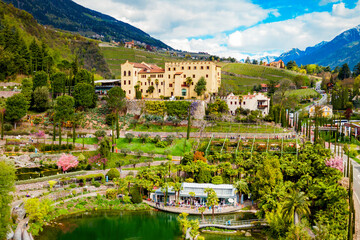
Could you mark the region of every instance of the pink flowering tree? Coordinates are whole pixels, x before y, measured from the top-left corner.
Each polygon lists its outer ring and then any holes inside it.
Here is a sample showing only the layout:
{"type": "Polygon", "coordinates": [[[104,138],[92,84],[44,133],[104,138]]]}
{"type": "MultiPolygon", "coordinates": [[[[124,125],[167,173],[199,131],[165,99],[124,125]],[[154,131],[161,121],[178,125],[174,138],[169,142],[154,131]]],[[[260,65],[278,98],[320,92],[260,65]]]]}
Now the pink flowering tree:
{"type": "Polygon", "coordinates": [[[57,166],[62,168],[63,172],[64,172],[72,168],[74,168],[78,166],[78,162],[74,156],[70,154],[63,154],[60,158],[57,163],[57,166]]]}
{"type": "Polygon", "coordinates": [[[334,157],[329,159],[325,162],[326,166],[337,169],[342,172],[343,172],[344,168],[343,163],[343,161],[341,157],[335,156],[337,157],[334,157]]]}

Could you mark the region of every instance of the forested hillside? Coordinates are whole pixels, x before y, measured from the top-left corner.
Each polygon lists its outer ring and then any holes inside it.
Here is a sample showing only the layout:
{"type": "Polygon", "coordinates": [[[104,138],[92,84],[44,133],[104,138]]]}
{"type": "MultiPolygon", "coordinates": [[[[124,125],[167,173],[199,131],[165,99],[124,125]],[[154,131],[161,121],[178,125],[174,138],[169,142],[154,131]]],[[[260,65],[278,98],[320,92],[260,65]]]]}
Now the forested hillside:
{"type": "Polygon", "coordinates": [[[151,36],[139,29],[126,23],[117,20],[109,16],[86,8],[70,0],[3,0],[6,2],[14,4],[14,6],[27,11],[32,14],[41,24],[52,26],[56,28],[78,33],[84,36],[89,37],[93,35],[101,35],[105,37],[107,41],[112,40],[118,41],[135,40],[154,46],[164,48],[168,48],[168,46],[162,42],[151,37],[151,36]]]}
{"type": "Polygon", "coordinates": [[[44,27],[35,20],[32,15],[0,0],[0,80],[12,78],[19,74],[28,75],[32,75],[34,72],[43,70],[49,73],[61,66],[62,60],[72,61],[77,57],[81,65],[88,70],[96,69],[97,73],[103,76],[110,76],[110,71],[101,53],[96,41],[90,40],[80,36],[58,31],[44,27]]]}

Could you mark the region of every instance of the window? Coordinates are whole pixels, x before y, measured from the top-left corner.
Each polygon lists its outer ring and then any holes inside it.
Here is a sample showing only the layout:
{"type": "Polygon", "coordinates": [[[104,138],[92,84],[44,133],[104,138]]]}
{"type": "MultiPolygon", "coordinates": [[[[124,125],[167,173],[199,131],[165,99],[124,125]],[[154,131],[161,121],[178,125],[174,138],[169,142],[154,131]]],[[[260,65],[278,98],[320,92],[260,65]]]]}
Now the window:
{"type": "Polygon", "coordinates": [[[129,90],[129,94],[131,94],[131,90],[129,90]]]}
{"type": "Polygon", "coordinates": [[[152,81],[151,83],[152,87],[154,84],[152,81]]]}
{"type": "Polygon", "coordinates": [[[168,68],[168,71],[171,71],[171,68],[168,68]]]}
{"type": "Polygon", "coordinates": [[[131,76],[131,71],[128,71],[128,76],[131,76]]]}
{"type": "Polygon", "coordinates": [[[150,78],[156,78],[156,75],[150,75],[150,78]]]}
{"type": "Polygon", "coordinates": [[[145,86],[147,85],[146,81],[145,84],[144,82],[145,86]]]}
{"type": "Polygon", "coordinates": [[[163,82],[161,82],[161,85],[163,85],[163,82]]]}
{"type": "Polygon", "coordinates": [[[143,83],[141,81],[141,87],[143,83]]]}
{"type": "Polygon", "coordinates": [[[184,67],[180,68],[183,70],[184,70],[184,67]]]}
{"type": "Polygon", "coordinates": [[[161,93],[161,89],[159,89],[158,92],[161,93]]]}
{"type": "Polygon", "coordinates": [[[194,66],[194,70],[198,69],[196,68],[198,67],[194,66]]]}
{"type": "Polygon", "coordinates": [[[135,77],[137,74],[137,72],[135,72],[135,77]]]}
{"type": "Polygon", "coordinates": [[[232,101],[231,100],[230,105],[232,105],[232,101]]]}
{"type": "Polygon", "coordinates": [[[211,69],[209,68],[211,67],[207,66],[207,70],[211,69]]]}
{"type": "Polygon", "coordinates": [[[126,76],[126,71],[124,71],[124,76],[126,76]]]}
{"type": "Polygon", "coordinates": [[[173,92],[171,92],[171,96],[173,96],[173,92]]]}
{"type": "Polygon", "coordinates": [[[131,83],[129,79],[128,83],[130,86],[131,83]]]}
{"type": "Polygon", "coordinates": [[[234,104],[237,105],[237,102],[235,100],[234,104]]]}
{"type": "Polygon", "coordinates": [[[172,87],[172,84],[169,84],[169,87],[172,87]]]}
{"type": "Polygon", "coordinates": [[[244,101],[243,104],[244,105],[247,103],[244,101]]]}
{"type": "Polygon", "coordinates": [[[186,74],[184,74],[183,77],[186,78],[186,74]]]}
{"type": "Polygon", "coordinates": [[[206,74],[206,78],[208,78],[208,74],[206,74]]]}
{"type": "Polygon", "coordinates": [[[205,69],[203,68],[205,67],[201,66],[201,70],[205,69]]]}
{"type": "Polygon", "coordinates": [[[186,89],[182,89],[182,96],[186,96],[186,91],[187,93],[186,89]]]}
{"type": "Polygon", "coordinates": [[[176,68],[174,66],[173,70],[176,71],[176,68]]]}
{"type": "Polygon", "coordinates": [[[189,65],[188,70],[191,70],[191,67],[189,65]]]}
{"type": "Polygon", "coordinates": [[[159,74],[158,77],[159,78],[163,78],[163,74],[159,74]]]}
{"type": "Polygon", "coordinates": [[[195,79],[195,75],[193,75],[193,79],[195,79]]]}
{"type": "Polygon", "coordinates": [[[124,85],[126,85],[126,79],[124,82],[124,85]]]}
{"type": "Polygon", "coordinates": [[[169,80],[171,77],[169,74],[168,76],[169,80]]]}
{"type": "Polygon", "coordinates": [[[146,75],[143,75],[140,77],[145,78],[146,78],[146,75]]]}

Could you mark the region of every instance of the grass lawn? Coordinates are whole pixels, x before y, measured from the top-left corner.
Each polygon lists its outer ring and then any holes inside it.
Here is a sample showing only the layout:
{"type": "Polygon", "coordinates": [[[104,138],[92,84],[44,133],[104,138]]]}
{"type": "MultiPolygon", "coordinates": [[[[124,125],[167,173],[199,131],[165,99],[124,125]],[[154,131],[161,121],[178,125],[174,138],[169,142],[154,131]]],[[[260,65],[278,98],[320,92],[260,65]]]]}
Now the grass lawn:
{"type": "Polygon", "coordinates": [[[169,151],[169,154],[175,156],[180,156],[185,152],[187,152],[191,150],[193,140],[186,141],[187,140],[185,139],[175,139],[173,143],[169,146],[165,148],[159,148],[154,145],[156,144],[151,143],[147,143],[143,144],[140,139],[134,139],[130,144],[127,139],[121,138],[122,139],[118,139],[116,144],[118,149],[128,149],[132,151],[136,151],[140,150],[146,153],[152,152],[156,154],[165,154],[166,151],[169,151]],[[186,142],[185,151],[184,150],[184,146],[185,140],[186,142]]]}
{"type": "MultiPolygon", "coordinates": [[[[76,143],[81,143],[81,145],[84,141],[84,144],[93,145],[91,144],[96,144],[98,143],[98,139],[96,138],[76,138],[76,142],[75,140],[76,143]]],[[[72,140],[71,138],[71,142],[72,144],[72,140]]]]}
{"type": "MultiPolygon", "coordinates": [[[[143,125],[139,124],[138,123],[134,129],[134,126],[131,126],[127,129],[130,130],[142,132],[187,132],[187,127],[185,126],[173,126],[163,125],[165,126],[157,125],[150,125],[149,128],[143,125]]],[[[199,129],[197,128],[191,128],[191,132],[198,132],[199,129]]]]}
{"type": "MultiPolygon", "coordinates": [[[[143,156],[141,158],[137,158],[137,157],[133,155],[129,155],[125,156],[122,154],[118,152],[119,153],[114,152],[116,153],[111,153],[111,157],[108,160],[107,164],[107,168],[113,168],[118,167],[117,162],[121,160],[125,162],[124,163],[123,165],[128,165],[133,163],[131,161],[135,159],[139,159],[141,161],[139,162],[144,162],[152,158],[143,156]]],[[[96,151],[87,151],[85,152],[82,153],[88,160],[88,158],[94,156],[96,153],[96,151]]],[[[152,160],[157,161],[167,160],[164,158],[159,158],[157,157],[152,160]]],[[[72,154],[75,156],[79,156],[81,154],[80,152],[76,152],[72,154]]]]}
{"type": "Polygon", "coordinates": [[[284,130],[286,129],[267,125],[257,125],[230,123],[216,123],[216,125],[212,127],[207,127],[206,126],[205,131],[210,132],[216,132],[243,133],[282,133],[286,131],[284,130]]]}

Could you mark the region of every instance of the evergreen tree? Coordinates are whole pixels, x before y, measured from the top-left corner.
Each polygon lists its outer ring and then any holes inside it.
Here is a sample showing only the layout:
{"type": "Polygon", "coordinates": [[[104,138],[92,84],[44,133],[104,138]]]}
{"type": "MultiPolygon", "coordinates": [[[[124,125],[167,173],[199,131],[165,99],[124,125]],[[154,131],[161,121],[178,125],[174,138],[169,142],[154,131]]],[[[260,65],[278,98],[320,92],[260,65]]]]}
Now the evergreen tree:
{"type": "Polygon", "coordinates": [[[48,77],[47,73],[43,71],[38,71],[40,72],[36,72],[35,76],[33,78],[33,90],[34,90],[39,87],[46,86],[44,87],[48,87],[48,77]]]}
{"type": "Polygon", "coordinates": [[[345,65],[344,63],[340,69],[338,77],[341,81],[342,80],[348,78],[351,76],[351,72],[349,67],[347,63],[345,63],[345,65]]]}
{"type": "Polygon", "coordinates": [[[356,64],[353,70],[353,77],[356,77],[360,75],[360,62],[357,64],[356,64]]]}

